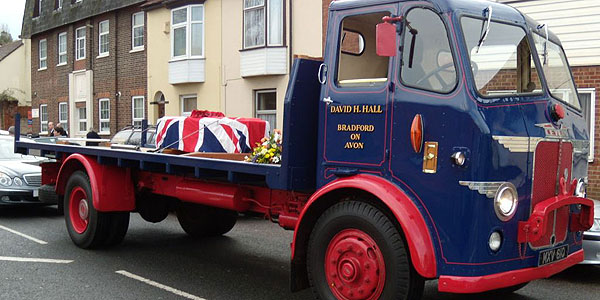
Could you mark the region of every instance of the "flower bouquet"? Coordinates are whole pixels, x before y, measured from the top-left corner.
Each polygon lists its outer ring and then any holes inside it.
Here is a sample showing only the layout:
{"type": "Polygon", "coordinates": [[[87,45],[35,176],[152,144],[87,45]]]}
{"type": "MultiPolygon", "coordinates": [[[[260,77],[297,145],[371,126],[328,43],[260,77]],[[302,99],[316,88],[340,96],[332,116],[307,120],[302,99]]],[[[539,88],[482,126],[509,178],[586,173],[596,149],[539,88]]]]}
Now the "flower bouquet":
{"type": "Polygon", "coordinates": [[[254,148],[251,156],[246,156],[244,161],[258,163],[277,164],[281,164],[282,142],[282,136],[280,130],[274,130],[267,139],[267,136],[261,140],[261,143],[257,143],[257,147],[254,148]]]}

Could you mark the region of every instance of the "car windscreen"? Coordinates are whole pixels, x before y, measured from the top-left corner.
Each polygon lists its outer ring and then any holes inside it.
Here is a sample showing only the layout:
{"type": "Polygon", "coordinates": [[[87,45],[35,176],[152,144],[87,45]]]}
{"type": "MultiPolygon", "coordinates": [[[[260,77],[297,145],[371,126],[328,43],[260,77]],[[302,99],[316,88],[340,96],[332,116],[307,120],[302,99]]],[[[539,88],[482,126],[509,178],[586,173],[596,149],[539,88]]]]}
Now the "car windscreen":
{"type": "Polygon", "coordinates": [[[113,144],[125,144],[129,138],[132,132],[132,130],[122,130],[114,135],[110,142],[113,144]]]}
{"type": "Polygon", "coordinates": [[[489,33],[486,37],[482,29],[488,25],[487,20],[470,17],[462,17],[461,24],[464,35],[477,91],[482,97],[495,97],[503,95],[513,96],[517,95],[540,94],[542,89],[540,79],[525,30],[518,26],[491,20],[489,27],[489,33]]]}
{"type": "Polygon", "coordinates": [[[555,97],[578,109],[581,108],[574,82],[568,66],[566,56],[563,50],[560,46],[536,33],[533,36],[542,67],[550,93],[555,97]]]}
{"type": "Polygon", "coordinates": [[[14,153],[14,139],[12,138],[0,138],[0,160],[8,160],[21,159],[24,157],[23,155],[14,153]]]}

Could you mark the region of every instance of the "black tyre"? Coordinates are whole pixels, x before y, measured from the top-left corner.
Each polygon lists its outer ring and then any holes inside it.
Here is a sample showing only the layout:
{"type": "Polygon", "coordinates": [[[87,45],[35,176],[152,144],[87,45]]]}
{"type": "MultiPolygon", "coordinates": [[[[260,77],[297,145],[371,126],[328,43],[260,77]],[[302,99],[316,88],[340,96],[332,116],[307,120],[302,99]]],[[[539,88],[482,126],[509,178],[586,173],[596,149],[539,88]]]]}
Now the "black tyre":
{"type": "Polygon", "coordinates": [[[337,204],[328,209],[318,220],[310,236],[307,257],[307,268],[310,285],[316,298],[325,300],[346,299],[420,299],[422,295],[424,286],[424,279],[418,275],[412,266],[409,258],[403,237],[391,221],[377,208],[367,203],[355,201],[345,201],[337,204]]]}
{"type": "Polygon", "coordinates": [[[177,207],[177,217],[180,224],[184,231],[189,235],[196,238],[203,237],[220,236],[230,231],[236,223],[237,219],[237,212],[228,210],[191,203],[181,202],[177,207]]]}
{"type": "Polygon", "coordinates": [[[64,213],[67,230],[73,242],[79,247],[86,249],[98,248],[104,246],[110,246],[120,243],[123,239],[128,228],[129,220],[129,212],[124,212],[108,213],[98,212],[93,205],[93,196],[91,186],[87,174],[81,171],[77,171],[72,174],[67,183],[65,191],[64,202],[64,213]]]}

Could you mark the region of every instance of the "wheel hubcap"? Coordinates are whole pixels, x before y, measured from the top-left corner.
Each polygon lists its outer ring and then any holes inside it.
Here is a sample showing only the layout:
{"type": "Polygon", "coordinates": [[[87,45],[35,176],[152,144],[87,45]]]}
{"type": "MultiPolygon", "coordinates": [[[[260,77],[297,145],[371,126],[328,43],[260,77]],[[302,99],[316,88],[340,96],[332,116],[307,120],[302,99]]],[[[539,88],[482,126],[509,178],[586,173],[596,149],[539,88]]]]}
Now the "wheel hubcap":
{"type": "Polygon", "coordinates": [[[332,292],[337,299],[344,300],[371,300],[378,299],[382,293],[385,281],[385,266],[383,255],[374,240],[367,234],[361,230],[353,229],[347,229],[337,233],[330,242],[327,249],[325,260],[325,266],[326,278],[332,292]]]}
{"type": "Polygon", "coordinates": [[[71,192],[69,200],[69,215],[72,227],[73,227],[74,231],[80,234],[84,232],[87,228],[89,221],[89,207],[86,193],[84,189],[80,187],[75,187],[71,192]]]}

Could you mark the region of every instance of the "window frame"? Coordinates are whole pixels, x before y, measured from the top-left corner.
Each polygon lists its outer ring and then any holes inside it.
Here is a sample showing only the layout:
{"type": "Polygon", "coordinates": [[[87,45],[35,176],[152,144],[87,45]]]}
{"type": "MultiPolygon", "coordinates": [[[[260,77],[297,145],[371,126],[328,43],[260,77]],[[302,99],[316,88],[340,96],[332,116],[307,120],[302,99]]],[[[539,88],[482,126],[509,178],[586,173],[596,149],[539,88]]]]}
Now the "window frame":
{"type": "Polygon", "coordinates": [[[260,118],[259,115],[267,115],[271,114],[275,116],[275,124],[269,124],[272,131],[275,127],[276,129],[277,115],[277,89],[263,89],[259,90],[254,90],[254,117],[256,118],[260,118]],[[258,107],[259,98],[259,94],[266,94],[268,93],[274,93],[275,95],[275,109],[273,110],[259,110],[258,107]]]}
{"type": "Polygon", "coordinates": [[[55,10],[61,10],[62,8],[62,0],[55,0],[55,10]]]}
{"type": "Polygon", "coordinates": [[[110,56],[110,24],[109,20],[105,20],[98,23],[98,58],[110,56]],[[107,44],[106,42],[107,50],[104,52],[102,52],[102,38],[103,36],[107,36],[107,44]],[[107,30],[106,32],[102,32],[102,24],[105,24],[103,23],[107,24],[107,30]]]}
{"type": "Polygon", "coordinates": [[[85,26],[84,26],[77,28],[75,31],[75,60],[77,61],[86,59],[86,45],[87,31],[85,26]],[[80,56],[78,47],[81,40],[82,44],[83,56],[80,56]],[[78,33],[81,29],[83,32],[83,37],[78,37],[78,33]]]}
{"type": "Polygon", "coordinates": [[[108,98],[100,98],[98,104],[99,121],[98,126],[98,134],[103,135],[110,135],[110,113],[111,115],[110,108],[110,99],[108,98]],[[108,118],[102,118],[102,103],[104,102],[108,103],[108,118]],[[102,131],[102,124],[103,122],[108,123],[108,131],[102,131]]]}
{"type": "MultiPolygon", "coordinates": [[[[595,102],[597,93],[595,88],[577,88],[577,94],[582,94],[586,93],[590,94],[590,105],[589,109],[590,113],[590,117],[589,140],[589,147],[588,162],[594,162],[595,154],[594,152],[595,148],[595,123],[596,119],[595,114],[596,106],[595,102]]],[[[581,113],[584,119],[587,117],[584,113],[582,104],[581,113]]],[[[581,98],[579,98],[580,102],[581,104],[581,98]]]]}
{"type": "Polygon", "coordinates": [[[48,62],[47,57],[48,59],[47,44],[47,40],[45,37],[44,39],[40,39],[38,43],[38,48],[39,66],[38,71],[45,70],[47,69],[48,62]],[[42,42],[44,46],[43,48],[44,50],[44,56],[42,56],[42,42]],[[42,66],[42,62],[44,62],[44,66],[42,66]]]}
{"type": "Polygon", "coordinates": [[[132,106],[131,104],[132,110],[132,124],[135,128],[135,123],[138,122],[142,123],[141,122],[145,117],[145,96],[132,96],[131,100],[132,102],[132,106]],[[141,98],[142,100],[142,117],[140,118],[138,117],[137,119],[135,116],[135,108],[136,110],[135,101],[136,99],[140,99],[141,98]]]}
{"type": "MultiPolygon", "coordinates": [[[[434,9],[430,7],[420,6],[414,6],[407,11],[404,15],[404,19],[406,19],[411,11],[415,9],[424,9],[429,10],[437,16],[444,27],[448,44],[453,61],[454,65],[455,75],[455,83],[453,87],[447,91],[441,91],[431,90],[421,87],[415,85],[409,84],[404,81],[402,77],[402,73],[403,65],[400,65],[397,71],[398,73],[398,79],[400,83],[404,86],[411,88],[436,94],[447,95],[452,93],[456,90],[460,83],[460,61],[451,36],[450,29],[445,19],[434,9]]],[[[400,38],[401,43],[404,43],[405,36],[410,31],[403,28],[400,38]]],[[[403,57],[403,52],[398,53],[401,61],[403,57]]],[[[471,61],[469,57],[469,66],[471,61]]],[[[466,46],[466,39],[465,44],[466,46]]]]}
{"type": "Polygon", "coordinates": [[[246,50],[262,48],[271,47],[286,47],[286,1],[280,0],[264,0],[264,4],[250,7],[245,7],[245,1],[243,1],[242,6],[242,49],[246,50]],[[260,8],[264,9],[264,26],[263,30],[264,36],[264,41],[262,45],[247,46],[245,36],[246,38],[245,16],[247,11],[260,9],[260,8]],[[282,16],[281,25],[281,43],[279,44],[270,43],[269,38],[269,30],[271,19],[271,13],[269,7],[270,1],[281,1],[281,18],[282,16]]]}
{"type": "Polygon", "coordinates": [[[184,111],[185,105],[185,99],[189,99],[194,98],[196,99],[196,105],[197,103],[198,98],[197,94],[187,94],[185,95],[180,95],[180,112],[181,116],[190,116],[193,110],[188,112],[184,111]]]}
{"type": "Polygon", "coordinates": [[[133,13],[131,17],[131,51],[135,52],[136,51],[140,51],[144,50],[145,45],[144,41],[145,35],[145,15],[143,11],[133,13]],[[142,27],[142,44],[138,46],[135,46],[135,29],[141,27],[142,27]],[[140,25],[135,25],[135,16],[137,15],[142,15],[142,24],[140,25]]]}
{"type": "Polygon", "coordinates": [[[67,32],[63,32],[58,34],[57,39],[57,62],[58,62],[57,66],[60,66],[67,65],[68,61],[68,56],[67,51],[68,43],[67,32]],[[61,52],[60,49],[61,41],[61,37],[64,37],[64,52],[61,52]],[[63,57],[64,55],[64,62],[61,62],[61,57],[63,57]]]}
{"type": "Polygon", "coordinates": [[[190,59],[201,59],[205,58],[206,46],[206,38],[205,34],[206,30],[205,13],[205,8],[204,4],[193,4],[179,7],[172,9],[170,13],[170,18],[171,26],[170,30],[171,42],[171,61],[190,59]],[[193,55],[191,50],[192,46],[192,24],[202,24],[202,55],[193,55]],[[185,40],[186,42],[184,55],[175,56],[175,29],[185,28],[186,34],[185,40]],[[186,21],[175,24],[173,14],[174,12],[182,9],[186,9],[186,21]],[[192,11],[193,7],[202,7],[202,21],[192,21],[192,11]]]}
{"type": "Polygon", "coordinates": [[[40,134],[48,134],[48,122],[49,117],[48,112],[48,104],[40,104],[39,106],[39,110],[40,130],[40,134]],[[44,114],[43,111],[45,110],[46,119],[43,118],[44,114]],[[44,124],[46,126],[46,130],[44,132],[43,129],[44,124]]]}
{"type": "Polygon", "coordinates": [[[59,122],[62,126],[63,124],[63,128],[68,129],[68,117],[69,119],[68,110],[68,102],[59,102],[58,105],[58,124],[59,122]],[[65,107],[66,119],[62,119],[61,114],[61,107],[65,107]]]}
{"type": "Polygon", "coordinates": [[[38,17],[42,15],[42,4],[43,0],[38,0],[38,17]]]}
{"type": "Polygon", "coordinates": [[[88,127],[87,115],[88,111],[87,110],[87,106],[82,106],[84,107],[78,107],[77,110],[78,117],[77,124],[77,132],[81,134],[83,133],[87,133],[88,127]],[[80,110],[82,109],[85,109],[85,118],[81,118],[80,110]],[[81,126],[82,122],[85,122],[85,127],[83,131],[81,130],[81,126]]]}
{"type": "MultiPolygon", "coordinates": [[[[537,50],[535,46],[535,42],[532,38],[527,29],[524,28],[518,24],[492,18],[489,22],[493,22],[504,25],[513,26],[520,29],[525,33],[530,49],[530,53],[535,66],[536,71],[541,84],[541,92],[521,93],[514,93],[498,94],[491,96],[482,95],[477,88],[474,75],[472,70],[464,72],[470,72],[471,76],[471,82],[476,98],[478,97],[484,99],[494,99],[510,97],[523,98],[530,98],[543,96],[547,91],[546,86],[542,80],[542,74],[540,74],[540,70],[541,70],[537,56],[537,50]]],[[[465,34],[462,30],[462,18],[470,18],[482,21],[488,21],[479,15],[463,14],[458,19],[458,23],[462,34],[462,40],[463,46],[467,49],[468,47],[465,34]]],[[[472,69],[471,64],[471,60],[470,55],[466,58],[470,69],[472,69]]],[[[460,40],[461,38],[456,38],[460,40]]]]}

